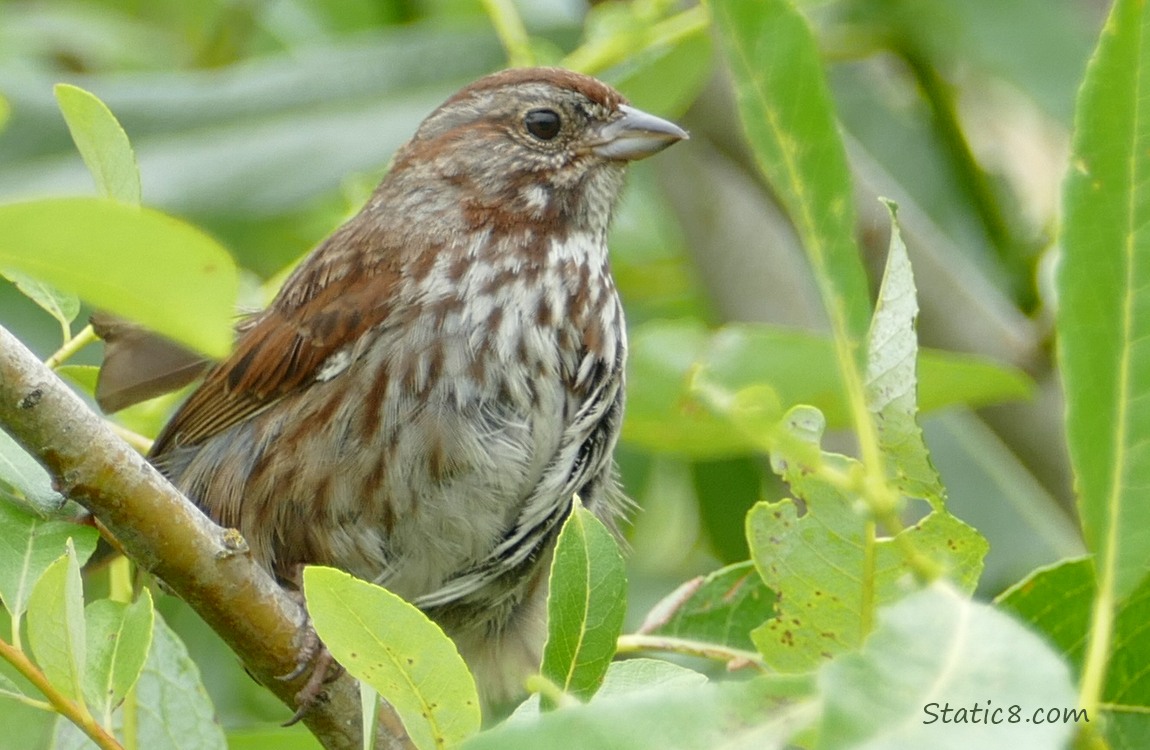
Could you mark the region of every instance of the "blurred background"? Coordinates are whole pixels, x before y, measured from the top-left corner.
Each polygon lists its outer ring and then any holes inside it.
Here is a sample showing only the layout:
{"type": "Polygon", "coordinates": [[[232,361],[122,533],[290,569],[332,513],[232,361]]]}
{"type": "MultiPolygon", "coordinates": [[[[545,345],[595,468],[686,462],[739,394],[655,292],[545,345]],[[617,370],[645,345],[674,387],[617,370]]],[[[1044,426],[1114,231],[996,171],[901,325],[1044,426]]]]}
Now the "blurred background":
{"type": "MultiPolygon", "coordinates": [[[[1076,88],[1109,4],[1099,0],[799,0],[819,39],[856,182],[860,244],[876,288],[888,239],[888,217],[877,195],[897,201],[919,288],[922,346],[979,355],[1023,372],[1031,382],[1027,397],[996,404],[955,404],[922,415],[923,428],[955,513],[991,541],[980,594],[991,597],[1035,567],[1079,552],[1051,333],[1054,237],[1076,88]]],[[[142,172],[144,203],[187,219],[216,236],[248,271],[246,302],[260,304],[271,282],[360,205],[419,121],[458,86],[507,64],[485,2],[465,0],[0,0],[0,91],[9,111],[0,139],[0,201],[95,192],[53,99],[52,85],[63,80],[90,90],[110,106],[133,142],[142,172]]],[[[689,367],[721,350],[720,326],[735,321],[820,332],[826,322],[801,249],[744,147],[725,68],[709,32],[705,10],[666,0],[524,0],[514,4],[528,29],[538,63],[571,65],[615,83],[636,105],[678,121],[693,133],[689,142],[635,167],[613,232],[613,265],[627,307],[633,347],[628,423],[619,455],[627,491],[643,509],[630,532],[632,628],[651,605],[685,579],[746,557],[742,517],[753,502],[786,496],[764,459],[700,425],[684,395],[689,367]]],[[[253,686],[223,646],[176,599],[165,597],[160,608],[189,644],[225,726],[282,720],[282,707],[253,686]]],[[[0,280],[0,320],[45,357],[59,345],[59,325],[0,280]]],[[[134,428],[153,435],[171,400],[130,411],[124,419],[134,428]]],[[[849,437],[831,432],[828,445],[849,452],[849,437]]]]}

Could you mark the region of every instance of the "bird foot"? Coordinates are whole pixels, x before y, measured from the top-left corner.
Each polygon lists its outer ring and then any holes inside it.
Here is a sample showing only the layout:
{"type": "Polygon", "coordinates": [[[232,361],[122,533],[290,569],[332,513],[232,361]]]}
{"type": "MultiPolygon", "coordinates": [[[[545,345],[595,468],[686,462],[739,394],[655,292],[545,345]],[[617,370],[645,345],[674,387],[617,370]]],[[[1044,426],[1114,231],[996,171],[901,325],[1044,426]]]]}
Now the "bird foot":
{"type": "Polygon", "coordinates": [[[324,699],[324,686],[338,678],[345,671],[320,640],[313,627],[304,602],[302,591],[288,592],[294,597],[298,597],[306,618],[301,634],[302,644],[299,651],[295,668],[290,672],[275,679],[290,683],[311,670],[305,685],[295,694],[296,710],[292,717],[281,726],[287,727],[297,723],[318,703],[324,699]]]}

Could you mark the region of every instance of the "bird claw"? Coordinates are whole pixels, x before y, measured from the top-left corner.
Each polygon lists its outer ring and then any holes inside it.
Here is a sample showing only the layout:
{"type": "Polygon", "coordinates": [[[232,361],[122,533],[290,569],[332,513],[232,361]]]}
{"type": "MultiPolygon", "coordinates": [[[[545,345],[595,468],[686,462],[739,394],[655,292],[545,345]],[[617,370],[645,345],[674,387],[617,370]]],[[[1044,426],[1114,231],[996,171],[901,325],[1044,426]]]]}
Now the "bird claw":
{"type": "Polygon", "coordinates": [[[281,726],[287,727],[296,724],[322,699],[324,686],[340,676],[344,668],[336,662],[328,649],[314,637],[314,632],[309,628],[315,643],[318,644],[318,649],[313,649],[297,666],[292,672],[278,679],[290,681],[299,677],[311,666],[312,670],[305,684],[296,694],[296,711],[289,720],[281,726]]]}
{"type": "Polygon", "coordinates": [[[277,681],[291,682],[299,678],[311,668],[311,673],[304,685],[296,694],[296,711],[289,720],[281,726],[287,727],[296,724],[322,699],[324,686],[339,677],[344,671],[319,638],[311,624],[310,618],[304,605],[304,612],[307,619],[303,627],[302,636],[303,643],[300,648],[295,668],[287,674],[276,676],[277,681]]]}

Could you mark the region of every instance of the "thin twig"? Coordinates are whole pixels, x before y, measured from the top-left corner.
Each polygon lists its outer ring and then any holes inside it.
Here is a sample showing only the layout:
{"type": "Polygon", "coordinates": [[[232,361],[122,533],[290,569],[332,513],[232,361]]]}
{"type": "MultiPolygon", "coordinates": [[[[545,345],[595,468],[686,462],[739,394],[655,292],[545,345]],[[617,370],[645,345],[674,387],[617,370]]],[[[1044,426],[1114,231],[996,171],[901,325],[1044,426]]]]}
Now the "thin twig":
{"type": "Polygon", "coordinates": [[[59,691],[36,665],[32,663],[25,653],[0,638],[0,656],[11,665],[43,694],[53,709],[70,720],[98,746],[104,750],[124,750],[119,742],[84,709],[59,691]]]}
{"type": "Polygon", "coordinates": [[[715,661],[723,662],[731,669],[753,667],[761,671],[767,671],[768,667],[759,654],[755,652],[694,640],[668,636],[645,634],[627,634],[619,637],[617,641],[617,653],[624,654],[646,651],[658,651],[699,657],[715,661]]]}
{"type": "Polygon", "coordinates": [[[92,326],[88,325],[74,336],[70,337],[62,346],[44,362],[47,367],[54,370],[88,345],[98,340],[92,326]]]}

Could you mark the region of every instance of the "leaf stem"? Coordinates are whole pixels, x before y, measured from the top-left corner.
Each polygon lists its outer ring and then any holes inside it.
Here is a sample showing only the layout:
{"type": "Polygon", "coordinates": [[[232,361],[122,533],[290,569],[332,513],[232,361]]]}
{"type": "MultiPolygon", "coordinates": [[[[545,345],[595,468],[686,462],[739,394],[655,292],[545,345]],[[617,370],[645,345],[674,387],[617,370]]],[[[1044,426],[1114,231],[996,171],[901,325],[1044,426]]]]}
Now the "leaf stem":
{"type": "Polygon", "coordinates": [[[527,677],[526,686],[529,691],[540,695],[541,701],[541,707],[546,702],[555,707],[567,707],[581,704],[577,698],[565,692],[555,683],[540,674],[527,677]]]}
{"type": "Polygon", "coordinates": [[[87,710],[58,691],[39,668],[34,665],[23,651],[17,649],[0,638],[0,657],[9,663],[44,695],[52,709],[71,721],[93,741],[101,750],[124,750],[118,741],[103,727],[99,725],[87,710]]]}
{"type": "Polygon", "coordinates": [[[533,65],[535,60],[528,33],[522,19],[511,0],[483,0],[483,5],[507,54],[509,67],[527,67],[533,65]]]}
{"type": "Polygon", "coordinates": [[[709,13],[704,5],[698,5],[649,27],[641,35],[621,33],[586,42],[568,55],[561,63],[563,67],[589,74],[594,74],[630,59],[653,47],[673,44],[695,34],[705,31],[711,23],[709,13]]]}
{"type": "Polygon", "coordinates": [[[11,700],[36,709],[50,712],[54,710],[51,705],[45,701],[38,700],[30,697],[23,694],[7,690],[0,690],[0,696],[3,696],[11,700]]]}
{"type": "Polygon", "coordinates": [[[88,325],[74,336],[67,339],[62,346],[44,362],[47,367],[54,370],[82,349],[98,339],[91,325],[88,325]]]}
{"type": "Polygon", "coordinates": [[[863,547],[863,557],[860,581],[861,585],[860,595],[860,629],[864,638],[869,635],[873,627],[876,603],[875,581],[876,577],[877,525],[873,518],[867,520],[864,526],[863,547]]]}
{"type": "Polygon", "coordinates": [[[730,670],[749,666],[761,671],[768,671],[768,667],[758,653],[717,644],[668,636],[645,634],[627,634],[619,637],[617,643],[617,655],[647,651],[659,651],[703,658],[726,663],[730,670]]]}
{"type": "MultiPolygon", "coordinates": [[[[1109,662],[1114,620],[1114,575],[1097,575],[1098,590],[1094,601],[1087,647],[1079,691],[1079,704],[1091,714],[1096,714],[1109,662]]],[[[1112,544],[1107,550],[1114,549],[1112,544]]]]}

